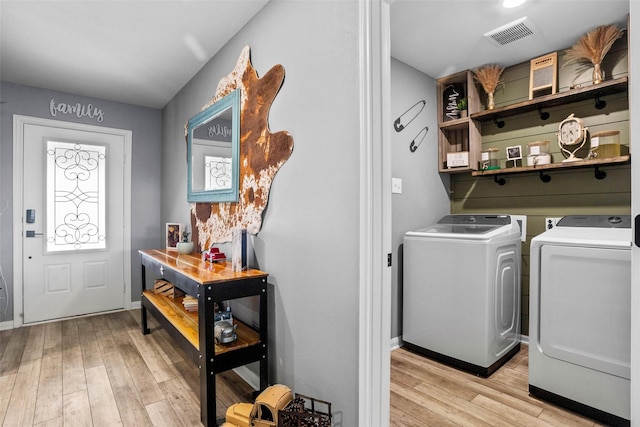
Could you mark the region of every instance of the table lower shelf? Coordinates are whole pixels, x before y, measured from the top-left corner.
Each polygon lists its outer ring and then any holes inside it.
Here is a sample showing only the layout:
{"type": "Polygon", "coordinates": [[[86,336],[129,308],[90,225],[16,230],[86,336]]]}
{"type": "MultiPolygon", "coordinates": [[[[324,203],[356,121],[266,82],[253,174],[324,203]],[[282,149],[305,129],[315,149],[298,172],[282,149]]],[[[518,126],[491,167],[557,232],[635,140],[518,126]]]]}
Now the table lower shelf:
{"type": "MultiPolygon", "coordinates": [[[[178,332],[197,350],[199,350],[199,339],[198,312],[192,312],[185,310],[182,301],[183,297],[172,298],[157,294],[149,290],[145,290],[142,294],[143,299],[145,299],[155,307],[178,332]]],[[[237,326],[236,332],[238,337],[236,341],[226,344],[215,344],[215,355],[222,354],[261,343],[260,342],[260,336],[258,332],[234,318],[234,322],[237,326]]]]}

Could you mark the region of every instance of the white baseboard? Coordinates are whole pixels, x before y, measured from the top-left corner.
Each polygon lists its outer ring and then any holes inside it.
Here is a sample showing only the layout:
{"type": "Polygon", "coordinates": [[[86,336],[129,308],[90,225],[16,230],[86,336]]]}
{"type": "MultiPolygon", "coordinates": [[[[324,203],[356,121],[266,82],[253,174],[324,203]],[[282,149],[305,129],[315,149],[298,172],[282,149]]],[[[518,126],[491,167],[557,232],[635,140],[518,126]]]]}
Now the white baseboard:
{"type": "Polygon", "coordinates": [[[401,337],[394,337],[396,338],[392,338],[390,344],[390,350],[392,351],[396,349],[400,348],[401,344],[401,337]]]}
{"type": "Polygon", "coordinates": [[[245,381],[249,385],[255,390],[259,390],[260,386],[260,380],[258,375],[256,374],[246,366],[241,366],[233,369],[233,371],[245,381]]]}
{"type": "Polygon", "coordinates": [[[5,330],[13,329],[14,328],[14,324],[13,320],[8,321],[0,322],[0,331],[5,330]]]}
{"type": "Polygon", "coordinates": [[[141,301],[132,301],[131,304],[131,308],[132,310],[136,309],[140,309],[141,307],[141,301]]]}

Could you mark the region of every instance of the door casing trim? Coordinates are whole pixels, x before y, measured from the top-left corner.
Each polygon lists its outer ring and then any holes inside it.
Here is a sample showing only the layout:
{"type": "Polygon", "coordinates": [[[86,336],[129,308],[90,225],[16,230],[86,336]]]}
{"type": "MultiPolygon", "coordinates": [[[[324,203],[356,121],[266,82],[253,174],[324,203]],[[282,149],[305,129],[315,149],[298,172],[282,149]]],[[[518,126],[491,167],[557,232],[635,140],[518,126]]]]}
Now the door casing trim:
{"type": "Polygon", "coordinates": [[[125,310],[131,310],[131,259],[129,255],[131,251],[131,166],[132,131],[128,130],[75,123],[21,115],[13,115],[13,122],[13,260],[13,327],[17,328],[23,325],[24,314],[23,297],[23,244],[22,240],[23,226],[23,170],[24,126],[29,125],[56,127],[69,130],[103,133],[123,137],[124,141],[124,186],[123,190],[124,228],[123,256],[124,274],[124,283],[123,302],[125,310]]]}

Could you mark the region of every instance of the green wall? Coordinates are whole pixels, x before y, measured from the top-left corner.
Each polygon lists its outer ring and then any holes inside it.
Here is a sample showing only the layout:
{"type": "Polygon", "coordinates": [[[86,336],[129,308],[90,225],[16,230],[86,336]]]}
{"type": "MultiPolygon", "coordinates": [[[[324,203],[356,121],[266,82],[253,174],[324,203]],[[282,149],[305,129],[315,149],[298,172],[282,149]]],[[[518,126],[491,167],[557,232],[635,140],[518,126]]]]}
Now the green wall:
{"type": "MultiPolygon", "coordinates": [[[[548,171],[551,182],[543,183],[537,172],[500,175],[506,180],[505,186],[496,184],[493,176],[483,177],[472,177],[468,174],[453,174],[451,182],[451,213],[504,213],[527,216],[527,239],[522,248],[522,335],[529,335],[529,252],[531,239],[545,230],[545,218],[576,214],[631,214],[631,170],[629,164],[599,167],[608,174],[604,180],[596,180],[593,168],[574,168],[548,171]]],[[[619,130],[621,144],[629,147],[629,111],[628,94],[626,92],[601,98],[607,102],[605,109],[594,109],[595,101],[591,100],[542,110],[550,114],[549,120],[543,121],[536,112],[505,118],[505,126],[500,129],[490,121],[482,124],[482,150],[496,146],[500,151],[501,167],[506,168],[506,146],[521,145],[523,156],[527,155],[527,143],[542,140],[549,140],[553,163],[561,162],[564,158],[559,149],[556,135],[560,122],[572,113],[581,118],[592,133],[607,130],[619,130]]],[[[496,108],[528,100],[529,80],[529,61],[506,68],[502,78],[504,84],[498,87],[495,96],[496,108]]],[[[591,68],[577,65],[564,66],[564,50],[558,53],[558,92],[567,91],[571,85],[591,86],[591,68]]],[[[628,75],[626,37],[616,42],[603,63],[607,80],[628,75]]],[[[588,141],[581,153],[588,153],[588,141]]]]}

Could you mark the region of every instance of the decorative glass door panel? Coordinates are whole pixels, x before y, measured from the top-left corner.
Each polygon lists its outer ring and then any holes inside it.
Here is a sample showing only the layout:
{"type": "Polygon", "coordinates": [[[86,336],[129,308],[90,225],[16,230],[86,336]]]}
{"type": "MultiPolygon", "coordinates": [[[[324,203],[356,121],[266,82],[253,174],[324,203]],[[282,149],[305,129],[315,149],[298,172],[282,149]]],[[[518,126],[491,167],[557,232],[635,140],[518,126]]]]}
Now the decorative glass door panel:
{"type": "Polygon", "coordinates": [[[46,252],[101,250],[106,248],[106,162],[107,158],[105,146],[79,143],[48,140],[46,146],[46,252]]]}
{"type": "Polygon", "coordinates": [[[232,167],[231,158],[211,156],[206,155],[205,158],[205,190],[231,189],[232,184],[232,167]]]}

